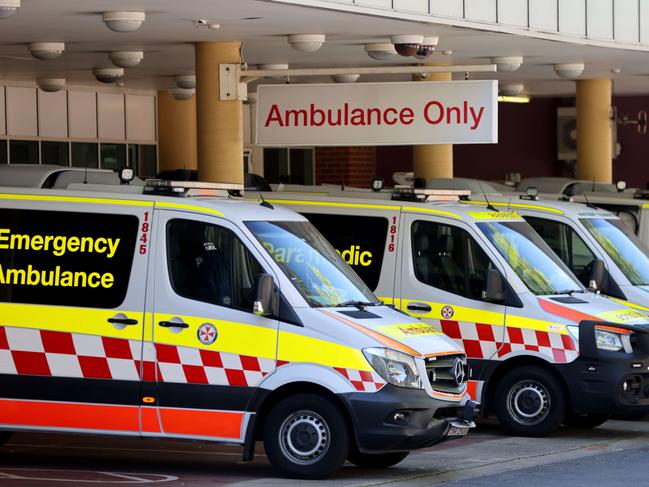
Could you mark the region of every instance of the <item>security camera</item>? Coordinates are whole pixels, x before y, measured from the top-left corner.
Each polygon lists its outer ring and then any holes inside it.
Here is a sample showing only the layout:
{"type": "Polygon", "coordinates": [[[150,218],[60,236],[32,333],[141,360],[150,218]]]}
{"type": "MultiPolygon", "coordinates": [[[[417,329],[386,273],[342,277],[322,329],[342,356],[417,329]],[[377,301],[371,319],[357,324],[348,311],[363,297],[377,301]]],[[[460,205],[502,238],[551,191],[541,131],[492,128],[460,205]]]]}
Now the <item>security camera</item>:
{"type": "Polygon", "coordinates": [[[93,73],[98,81],[104,83],[108,84],[116,82],[124,76],[124,69],[117,67],[106,67],[104,68],[97,68],[93,69],[93,73]]]}
{"type": "Polygon", "coordinates": [[[423,42],[424,37],[420,35],[396,35],[391,37],[391,41],[394,45],[396,52],[402,56],[407,57],[415,55],[420,48],[423,42]]]}
{"type": "Polygon", "coordinates": [[[428,36],[424,38],[422,43],[417,51],[414,55],[415,58],[420,59],[425,59],[429,57],[434,51],[438,43],[439,39],[437,36],[428,36]]]}

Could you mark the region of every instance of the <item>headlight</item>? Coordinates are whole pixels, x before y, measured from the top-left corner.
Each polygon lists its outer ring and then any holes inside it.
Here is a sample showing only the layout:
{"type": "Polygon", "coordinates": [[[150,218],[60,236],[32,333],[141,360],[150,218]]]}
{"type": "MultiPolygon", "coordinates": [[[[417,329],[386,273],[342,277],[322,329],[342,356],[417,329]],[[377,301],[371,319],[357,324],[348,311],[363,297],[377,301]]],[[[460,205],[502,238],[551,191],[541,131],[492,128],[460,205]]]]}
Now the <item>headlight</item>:
{"type": "Polygon", "coordinates": [[[619,351],[624,348],[620,334],[609,331],[602,330],[595,328],[595,335],[597,348],[601,350],[614,351],[619,351]]]}
{"type": "Polygon", "coordinates": [[[379,375],[387,382],[396,386],[410,388],[421,389],[422,385],[415,361],[413,356],[395,350],[384,348],[368,348],[363,350],[365,357],[379,375]]]}

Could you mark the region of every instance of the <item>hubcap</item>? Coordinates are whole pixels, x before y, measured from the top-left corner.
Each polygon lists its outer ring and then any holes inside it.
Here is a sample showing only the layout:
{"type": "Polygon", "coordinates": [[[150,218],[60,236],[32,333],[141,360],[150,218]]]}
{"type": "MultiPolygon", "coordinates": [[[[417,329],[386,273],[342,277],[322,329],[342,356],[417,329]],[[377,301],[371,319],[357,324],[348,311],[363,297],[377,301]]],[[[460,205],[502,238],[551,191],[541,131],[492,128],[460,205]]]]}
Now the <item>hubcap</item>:
{"type": "Polygon", "coordinates": [[[550,400],[550,396],[544,385],[536,381],[530,380],[517,382],[509,391],[507,399],[507,406],[509,415],[517,422],[523,425],[530,426],[538,424],[544,420],[549,413],[551,404],[550,400]]]}
{"type": "Polygon", "coordinates": [[[280,428],[279,434],[280,446],[284,455],[291,461],[297,464],[304,465],[312,464],[318,461],[320,457],[326,453],[330,445],[330,434],[328,426],[321,416],[311,411],[298,411],[285,419],[280,428]]]}

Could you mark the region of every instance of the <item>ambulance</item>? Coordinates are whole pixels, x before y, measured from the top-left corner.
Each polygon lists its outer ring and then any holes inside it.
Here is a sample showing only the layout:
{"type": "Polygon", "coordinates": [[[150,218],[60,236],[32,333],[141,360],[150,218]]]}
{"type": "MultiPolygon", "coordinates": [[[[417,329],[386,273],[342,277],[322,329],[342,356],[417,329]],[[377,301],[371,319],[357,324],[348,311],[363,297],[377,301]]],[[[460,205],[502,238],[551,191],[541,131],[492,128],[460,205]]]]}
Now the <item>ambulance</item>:
{"type": "Polygon", "coordinates": [[[495,414],[506,431],[514,435],[538,436],[548,434],[563,424],[579,427],[593,427],[603,423],[612,413],[649,411],[649,317],[620,303],[588,291],[516,211],[496,208],[485,203],[467,204],[458,200],[469,196],[467,191],[396,188],[393,193],[348,191],[326,194],[261,193],[261,197],[273,204],[283,205],[305,215],[380,299],[444,332],[465,349],[473,373],[468,386],[472,397],[483,404],[483,415],[495,414]]]}
{"type": "Polygon", "coordinates": [[[305,218],[279,206],[246,202],[228,195],[233,188],[217,184],[149,180],[144,187],[120,186],[103,194],[91,185],[79,185],[76,190],[0,188],[0,439],[6,441],[12,431],[38,431],[202,440],[243,446],[243,459],[252,460],[256,440],[261,440],[272,465],[284,476],[319,479],[336,471],[347,460],[359,466],[388,467],[404,459],[409,451],[465,435],[472,426],[476,403],[467,398],[467,356],[459,345],[430,325],[382,304],[305,218]]]}

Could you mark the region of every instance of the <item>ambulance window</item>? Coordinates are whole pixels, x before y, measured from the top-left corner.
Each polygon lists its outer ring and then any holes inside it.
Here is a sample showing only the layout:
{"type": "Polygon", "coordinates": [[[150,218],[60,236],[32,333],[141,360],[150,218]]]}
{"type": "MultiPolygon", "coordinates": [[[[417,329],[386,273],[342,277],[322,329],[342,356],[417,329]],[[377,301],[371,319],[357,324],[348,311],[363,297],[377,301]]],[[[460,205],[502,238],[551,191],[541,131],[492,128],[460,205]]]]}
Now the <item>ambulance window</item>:
{"type": "Polygon", "coordinates": [[[316,227],[338,252],[346,263],[350,265],[353,269],[371,290],[376,290],[380,277],[389,223],[387,219],[382,217],[350,216],[319,214],[308,214],[303,214],[316,227]]]}
{"type": "Polygon", "coordinates": [[[442,290],[463,296],[470,299],[482,300],[482,293],[484,289],[487,269],[494,267],[492,262],[483,250],[465,230],[454,226],[427,221],[415,221],[412,226],[413,263],[417,279],[426,284],[442,290]]]}
{"type": "Polygon", "coordinates": [[[265,271],[238,238],[229,230],[219,226],[195,221],[176,219],[167,223],[167,242],[169,271],[172,287],[177,294],[183,297],[216,305],[252,311],[254,296],[254,287],[257,276],[265,271]]]}
{"type": "Polygon", "coordinates": [[[122,304],[127,292],[135,249],[138,227],[138,218],[134,215],[127,215],[49,211],[1,209],[0,214],[0,302],[5,302],[97,308],[116,308],[122,304]]]}
{"type": "Polygon", "coordinates": [[[560,222],[538,217],[525,217],[525,219],[559,257],[570,269],[584,286],[588,286],[591,273],[591,264],[596,257],[577,233],[568,225],[560,222]]]}

